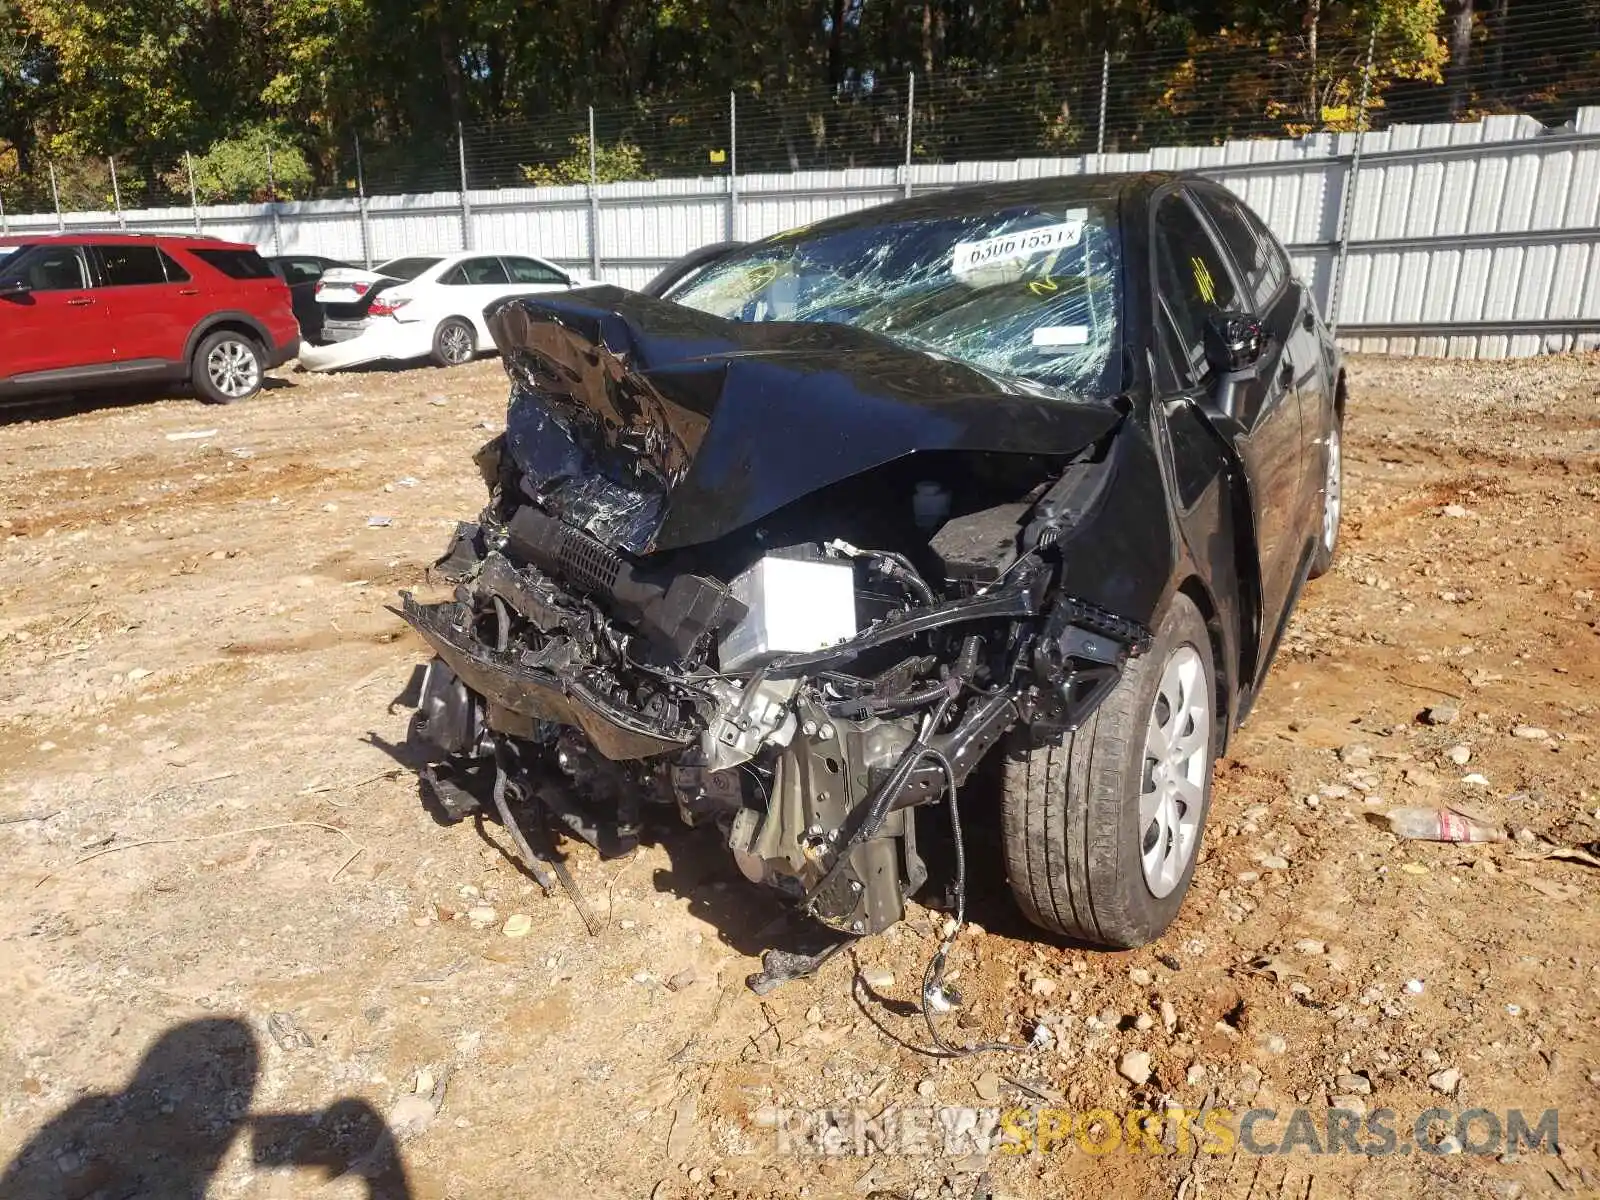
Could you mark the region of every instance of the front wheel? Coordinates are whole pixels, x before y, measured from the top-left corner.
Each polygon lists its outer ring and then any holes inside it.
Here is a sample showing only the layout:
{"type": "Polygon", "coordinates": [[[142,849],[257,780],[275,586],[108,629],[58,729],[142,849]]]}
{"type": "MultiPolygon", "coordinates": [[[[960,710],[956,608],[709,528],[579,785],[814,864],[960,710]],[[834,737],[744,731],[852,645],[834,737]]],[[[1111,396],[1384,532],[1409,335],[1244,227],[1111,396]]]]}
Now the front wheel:
{"type": "Polygon", "coordinates": [[[460,317],[451,317],[442,322],[436,330],[433,342],[432,357],[436,364],[447,367],[465,364],[473,359],[476,349],[476,338],[472,323],[460,317]]]}
{"type": "Polygon", "coordinates": [[[1335,414],[1330,425],[1326,441],[1326,470],[1324,487],[1320,538],[1309,571],[1309,577],[1315,579],[1325,574],[1331,569],[1337,548],[1342,511],[1342,423],[1335,414]]]}
{"type": "Polygon", "coordinates": [[[246,335],[223,329],[204,338],[196,349],[191,365],[191,382],[200,396],[209,403],[226,404],[247,399],[260,390],[263,378],[261,350],[255,341],[246,335]]]}
{"type": "Polygon", "coordinates": [[[1174,598],[1146,655],[1129,661],[1118,684],[1080,729],[1053,744],[1013,752],[1006,761],[1002,821],[1008,879],[1021,909],[1032,922],[1054,932],[1104,946],[1132,948],[1157,938],[1176,917],[1195,869],[1209,802],[1217,720],[1215,668],[1208,629],[1195,604],[1181,593],[1174,598]]]}

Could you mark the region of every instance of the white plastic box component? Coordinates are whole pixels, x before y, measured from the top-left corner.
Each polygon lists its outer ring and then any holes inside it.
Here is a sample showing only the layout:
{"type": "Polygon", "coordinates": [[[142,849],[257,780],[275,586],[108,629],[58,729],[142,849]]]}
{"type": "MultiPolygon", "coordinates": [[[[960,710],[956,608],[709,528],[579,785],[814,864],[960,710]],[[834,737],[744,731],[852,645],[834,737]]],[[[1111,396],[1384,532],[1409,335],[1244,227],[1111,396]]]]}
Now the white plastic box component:
{"type": "Polygon", "coordinates": [[[747,614],[719,642],[719,664],[724,671],[758,665],[780,654],[819,650],[856,635],[854,568],[849,562],[805,560],[766,556],[732,581],[730,591],[748,610],[747,614]]]}

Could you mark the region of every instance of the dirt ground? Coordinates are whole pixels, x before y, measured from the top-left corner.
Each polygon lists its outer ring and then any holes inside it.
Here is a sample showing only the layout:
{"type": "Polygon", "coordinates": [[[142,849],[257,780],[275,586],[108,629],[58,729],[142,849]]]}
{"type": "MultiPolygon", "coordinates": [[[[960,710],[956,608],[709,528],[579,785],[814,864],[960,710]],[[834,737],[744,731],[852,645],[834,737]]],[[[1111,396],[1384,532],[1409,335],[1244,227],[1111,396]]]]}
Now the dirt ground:
{"type": "MultiPolygon", "coordinates": [[[[505,859],[500,828],[436,824],[396,759],[410,716],[400,697],[425,652],[389,608],[484,499],[469,455],[501,422],[506,387],[500,365],[284,378],[252,402],[222,410],[179,398],[4,413],[0,434],[0,1157],[8,1196],[653,1197],[1267,1197],[1536,1195],[1600,1189],[1600,871],[1548,853],[1600,837],[1600,358],[1488,364],[1354,360],[1347,437],[1345,542],[1335,573],[1308,588],[1265,695],[1219,768],[1203,859],[1180,921],[1158,945],[1113,955],[1034,940],[1013,911],[983,823],[994,796],[970,789],[975,920],[953,963],[968,1006],[947,1031],[956,1039],[1040,1037],[1038,1050],[934,1059],[913,1001],[942,916],[926,909],[859,949],[858,965],[894,973],[870,993],[847,958],[762,1000],[743,986],[779,910],[740,879],[711,835],[660,827],[632,860],[606,861],[569,842],[570,864],[605,927],[591,938],[564,897],[545,898],[505,859]],[[1079,1122],[1050,1153],[1011,1154],[956,1137],[926,1154],[897,1134],[886,1152],[810,1155],[789,1109],[856,1108],[873,1115],[1019,1106],[1108,1112],[1079,1122]],[[1264,1107],[1253,1141],[1273,1147],[1303,1107],[1323,1137],[1330,1103],[1396,1113],[1396,1154],[1254,1154],[1236,1142],[1118,1144],[1123,1111],[1209,1105],[1225,1117],[1264,1107]],[[1521,1154],[1412,1152],[1412,1119],[1432,1107],[1559,1114],[1559,1138],[1521,1154]],[[1485,847],[1398,841],[1366,816],[1411,804],[1470,803],[1519,839],[1485,847]],[[1149,1055],[1149,1079],[1136,1086],[1117,1071],[1131,1050],[1149,1055]],[[502,932],[516,914],[532,918],[526,937],[502,932]]],[[[1468,1149],[1494,1148],[1480,1119],[1468,1149]]]]}

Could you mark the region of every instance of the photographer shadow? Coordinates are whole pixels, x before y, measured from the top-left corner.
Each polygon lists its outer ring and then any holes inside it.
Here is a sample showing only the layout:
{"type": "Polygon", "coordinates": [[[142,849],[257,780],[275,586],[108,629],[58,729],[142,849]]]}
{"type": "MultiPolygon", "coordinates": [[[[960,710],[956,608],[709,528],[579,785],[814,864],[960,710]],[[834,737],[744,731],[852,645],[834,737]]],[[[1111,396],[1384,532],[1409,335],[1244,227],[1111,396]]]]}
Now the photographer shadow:
{"type": "Polygon", "coordinates": [[[249,1026],[235,1018],[205,1018],[182,1023],[166,1031],[150,1046],[123,1091],[91,1094],[74,1103],[38,1130],[0,1175],[0,1196],[44,1200],[86,1200],[90,1197],[159,1197],[176,1200],[204,1197],[219,1167],[238,1136],[248,1129],[252,1138],[252,1160],[257,1167],[319,1167],[328,1180],[347,1175],[362,1178],[371,1200],[409,1200],[411,1193],[394,1138],[383,1118],[365,1101],[347,1097],[318,1112],[259,1115],[249,1113],[259,1074],[260,1048],[249,1026]]]}

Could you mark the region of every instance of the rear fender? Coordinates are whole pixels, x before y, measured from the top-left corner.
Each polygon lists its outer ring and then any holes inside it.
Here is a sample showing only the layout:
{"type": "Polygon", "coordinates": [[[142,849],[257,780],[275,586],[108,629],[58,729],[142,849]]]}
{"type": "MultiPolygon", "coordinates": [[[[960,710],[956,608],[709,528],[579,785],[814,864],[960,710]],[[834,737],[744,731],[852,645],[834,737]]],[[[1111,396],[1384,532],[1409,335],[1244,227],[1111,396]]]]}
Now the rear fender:
{"type": "Polygon", "coordinates": [[[257,342],[270,353],[280,348],[266,326],[255,316],[240,310],[224,310],[208,315],[191,330],[184,344],[183,362],[191,361],[200,341],[217,329],[232,326],[239,326],[248,329],[257,342]]]}

